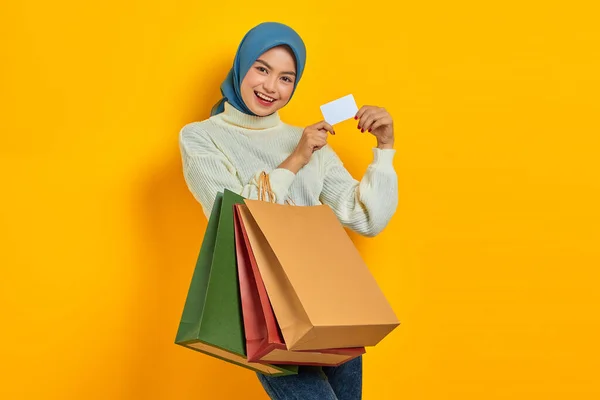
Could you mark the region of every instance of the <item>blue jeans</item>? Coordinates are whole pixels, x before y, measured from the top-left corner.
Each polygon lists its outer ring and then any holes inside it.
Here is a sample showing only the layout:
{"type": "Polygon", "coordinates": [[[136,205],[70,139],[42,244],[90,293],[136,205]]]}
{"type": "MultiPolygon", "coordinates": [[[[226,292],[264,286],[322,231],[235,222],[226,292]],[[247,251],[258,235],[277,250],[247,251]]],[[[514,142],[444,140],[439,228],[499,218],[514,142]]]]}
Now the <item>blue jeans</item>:
{"type": "Polygon", "coordinates": [[[297,375],[272,377],[257,373],[258,378],[271,399],[276,400],[360,400],[362,396],[362,355],[337,367],[324,367],[300,366],[297,375]]]}

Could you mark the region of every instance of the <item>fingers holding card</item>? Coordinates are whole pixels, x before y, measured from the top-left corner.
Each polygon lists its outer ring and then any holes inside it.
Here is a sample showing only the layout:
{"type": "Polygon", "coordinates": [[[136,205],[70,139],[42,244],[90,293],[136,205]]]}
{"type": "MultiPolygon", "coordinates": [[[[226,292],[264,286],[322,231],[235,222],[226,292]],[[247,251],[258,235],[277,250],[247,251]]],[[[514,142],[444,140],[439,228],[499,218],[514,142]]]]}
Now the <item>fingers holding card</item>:
{"type": "Polygon", "coordinates": [[[393,148],[394,136],[393,119],[387,110],[382,107],[367,105],[363,106],[359,110],[352,94],[325,104],[320,107],[325,121],[331,125],[339,123],[352,118],[359,120],[357,128],[362,132],[367,131],[377,138],[377,146],[380,148],[393,148]]]}

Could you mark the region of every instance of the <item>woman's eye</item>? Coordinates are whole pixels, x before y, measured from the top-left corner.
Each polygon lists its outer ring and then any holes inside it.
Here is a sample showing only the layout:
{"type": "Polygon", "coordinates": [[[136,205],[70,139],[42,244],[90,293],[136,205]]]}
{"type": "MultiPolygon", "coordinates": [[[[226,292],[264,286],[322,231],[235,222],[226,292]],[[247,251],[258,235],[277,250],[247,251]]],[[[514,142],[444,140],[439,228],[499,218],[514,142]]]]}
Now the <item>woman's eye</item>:
{"type": "Polygon", "coordinates": [[[293,81],[288,77],[283,77],[284,80],[286,80],[286,82],[292,83],[293,81]]]}
{"type": "Polygon", "coordinates": [[[267,72],[266,68],[262,67],[257,67],[257,71],[258,70],[261,72],[267,72]]]}

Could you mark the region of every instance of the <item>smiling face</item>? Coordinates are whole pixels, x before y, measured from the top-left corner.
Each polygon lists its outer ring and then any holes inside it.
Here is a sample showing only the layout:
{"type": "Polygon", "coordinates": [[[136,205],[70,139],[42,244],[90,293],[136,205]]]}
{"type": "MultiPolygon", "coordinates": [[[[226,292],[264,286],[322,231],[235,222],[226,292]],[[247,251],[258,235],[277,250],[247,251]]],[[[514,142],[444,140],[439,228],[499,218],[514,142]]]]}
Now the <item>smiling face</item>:
{"type": "Polygon", "coordinates": [[[277,111],[287,104],[292,94],[296,77],[296,67],[295,60],[292,53],[288,47],[284,46],[277,46],[265,52],[256,60],[248,71],[241,84],[241,92],[242,98],[247,107],[255,114],[259,116],[267,116],[277,111]]]}

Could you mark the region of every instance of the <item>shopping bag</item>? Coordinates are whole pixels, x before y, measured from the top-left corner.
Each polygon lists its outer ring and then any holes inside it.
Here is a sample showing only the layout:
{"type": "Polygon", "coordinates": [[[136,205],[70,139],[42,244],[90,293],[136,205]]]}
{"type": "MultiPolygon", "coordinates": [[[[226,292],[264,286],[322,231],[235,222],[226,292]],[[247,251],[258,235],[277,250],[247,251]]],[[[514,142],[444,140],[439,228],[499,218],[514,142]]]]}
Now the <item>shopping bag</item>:
{"type": "Polygon", "coordinates": [[[262,280],[258,271],[249,241],[239,214],[239,205],[235,205],[234,220],[238,274],[246,341],[246,347],[248,360],[254,362],[264,362],[306,365],[329,366],[337,366],[365,353],[364,347],[354,348],[293,351],[287,349],[277,323],[262,280]]]}
{"type": "Polygon", "coordinates": [[[297,374],[297,367],[248,362],[245,350],[245,341],[238,287],[233,220],[233,211],[234,199],[230,196],[218,193],[208,223],[189,289],[177,334],[175,343],[186,347],[265,374],[275,376],[297,374]]]}
{"type": "Polygon", "coordinates": [[[362,258],[331,208],[327,205],[309,206],[291,206],[246,199],[238,209],[252,250],[286,346],[290,350],[306,350],[374,346],[400,324],[394,312],[362,258]]]}

